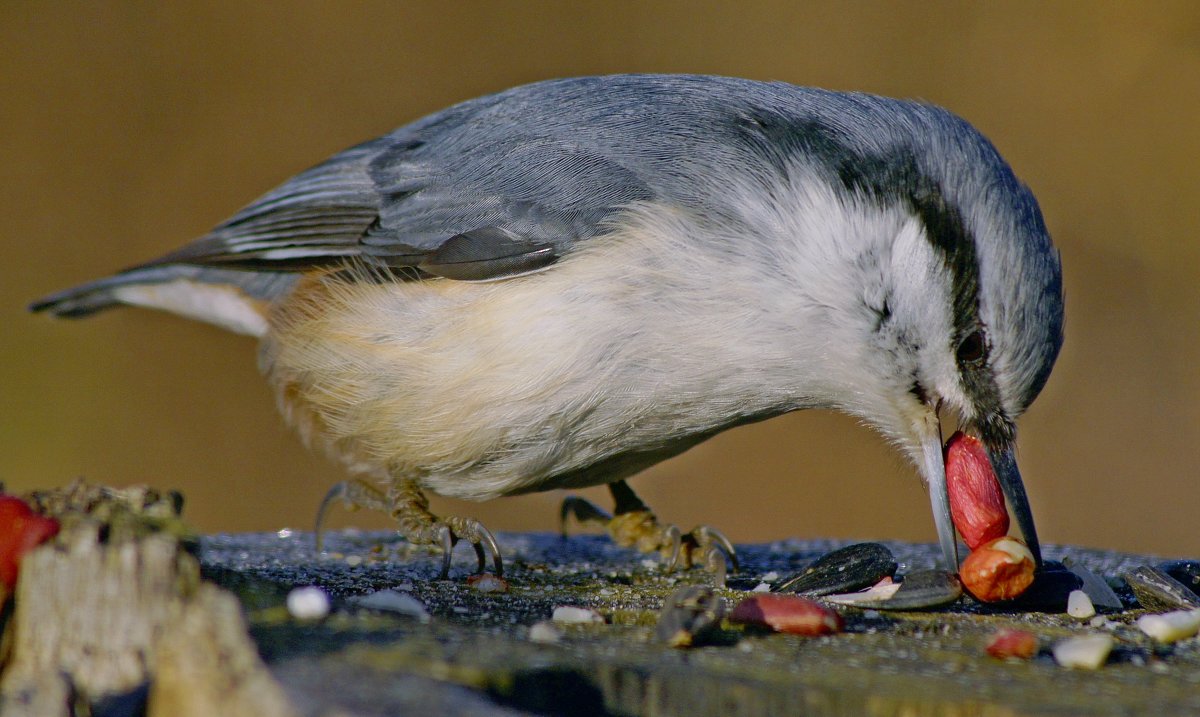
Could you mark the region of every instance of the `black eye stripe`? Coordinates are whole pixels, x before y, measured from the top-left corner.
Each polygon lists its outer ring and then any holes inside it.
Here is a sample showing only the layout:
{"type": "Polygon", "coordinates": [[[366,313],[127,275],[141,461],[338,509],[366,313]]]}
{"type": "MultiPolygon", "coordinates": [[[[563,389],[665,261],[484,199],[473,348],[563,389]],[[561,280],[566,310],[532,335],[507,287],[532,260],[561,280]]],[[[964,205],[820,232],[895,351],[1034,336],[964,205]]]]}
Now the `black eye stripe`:
{"type": "Polygon", "coordinates": [[[826,128],[804,134],[803,150],[833,171],[844,187],[887,206],[905,205],[926,229],[924,233],[950,276],[952,332],[946,349],[954,353],[963,385],[974,409],[982,439],[992,445],[1003,445],[1014,438],[1012,423],[1006,416],[988,356],[988,339],[980,315],[980,274],[976,243],[960,211],[945,196],[939,183],[921,169],[913,152],[903,148],[877,155],[863,155],[852,151],[826,128]],[[959,352],[959,348],[977,331],[980,337],[981,355],[976,359],[974,350],[959,352]]]}

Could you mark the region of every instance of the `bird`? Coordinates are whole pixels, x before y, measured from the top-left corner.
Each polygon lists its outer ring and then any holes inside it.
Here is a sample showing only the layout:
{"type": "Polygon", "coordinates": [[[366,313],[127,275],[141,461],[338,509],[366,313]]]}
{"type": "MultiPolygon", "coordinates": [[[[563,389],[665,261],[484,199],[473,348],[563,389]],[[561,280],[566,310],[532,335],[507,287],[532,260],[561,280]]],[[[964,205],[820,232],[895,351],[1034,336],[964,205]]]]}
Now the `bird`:
{"type": "Polygon", "coordinates": [[[33,302],[30,310],[77,318],[122,304],[164,310],[259,339],[258,362],[285,419],[309,446],[324,450],[353,476],[332,488],[318,515],[334,500],[389,511],[409,542],[443,547],[442,578],[459,541],[473,545],[480,568],[503,572],[501,552],[491,531],[472,518],[433,515],[426,493],[476,500],[608,483],[616,505],[612,514],[582,499],[566,499],[562,516],[602,522],[621,544],[711,566],[737,559],[728,537],[704,525],[686,534],[657,520],[626,479],[727,429],[797,410],[820,408],[846,412],[873,428],[911,460],[928,491],[941,553],[952,571],[958,557],[947,489],[941,418],[951,418],[982,442],[1022,536],[1042,564],[1032,511],[1015,458],[1016,420],[1041,393],[1064,340],[1061,264],[1036,199],[990,142],[964,119],[931,103],[717,76],[629,74],[547,80],[464,101],[335,155],[270,191],[206,234],[164,256],[33,302]]]}

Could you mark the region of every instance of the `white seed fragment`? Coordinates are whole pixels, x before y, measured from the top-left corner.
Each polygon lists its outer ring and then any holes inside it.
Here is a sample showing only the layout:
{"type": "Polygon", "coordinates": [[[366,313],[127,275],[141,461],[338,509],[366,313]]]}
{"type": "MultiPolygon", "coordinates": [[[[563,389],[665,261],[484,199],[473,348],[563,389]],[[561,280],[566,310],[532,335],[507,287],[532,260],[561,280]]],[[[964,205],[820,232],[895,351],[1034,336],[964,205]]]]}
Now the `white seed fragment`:
{"type": "Polygon", "coordinates": [[[288,528],[283,528],[277,531],[277,537],[281,539],[286,539],[291,537],[293,533],[292,529],[288,528]]]}
{"type": "Polygon", "coordinates": [[[1096,615],[1096,610],[1089,596],[1083,590],[1074,590],[1069,593],[1067,604],[1067,613],[1072,617],[1080,619],[1089,619],[1096,615]]]}
{"type": "Polygon", "coordinates": [[[1055,659],[1062,667],[1086,669],[1097,669],[1104,664],[1114,644],[1114,638],[1107,634],[1096,634],[1067,639],[1054,645],[1052,651],[1055,659]]]}
{"type": "Polygon", "coordinates": [[[881,581],[881,582],[864,591],[823,596],[822,600],[833,603],[852,606],[864,602],[886,601],[895,595],[901,587],[902,583],[881,581]]]}
{"type": "Polygon", "coordinates": [[[356,567],[362,564],[363,560],[361,556],[357,555],[350,555],[345,558],[345,562],[347,566],[352,567],[356,567]]]}
{"type": "Polygon", "coordinates": [[[772,583],[778,580],[780,576],[778,572],[774,571],[770,571],[761,576],[760,580],[768,583],[772,583]]]}
{"type": "Polygon", "coordinates": [[[554,623],[573,624],[586,624],[593,623],[600,624],[604,623],[604,618],[597,612],[588,608],[584,608],[568,606],[559,606],[554,608],[552,619],[554,623]]]}
{"type": "Polygon", "coordinates": [[[763,593],[767,593],[771,591],[771,586],[766,582],[761,582],[753,588],[750,592],[763,593]]]}
{"type": "Polygon", "coordinates": [[[312,586],[294,588],[287,596],[286,603],[289,613],[295,618],[301,620],[316,620],[327,616],[330,610],[330,603],[328,595],[320,587],[312,586]]]}
{"type": "Polygon", "coordinates": [[[543,620],[531,626],[528,635],[529,640],[536,643],[548,644],[560,641],[562,637],[562,631],[552,622],[543,620]]]}
{"type": "Polygon", "coordinates": [[[1200,631],[1200,610],[1188,610],[1171,612],[1160,614],[1143,616],[1138,619],[1136,625],[1147,635],[1160,642],[1171,643],[1194,636],[1200,631]]]}
{"type": "Polygon", "coordinates": [[[389,589],[375,592],[354,600],[357,605],[370,609],[391,612],[416,618],[423,623],[430,622],[430,616],[422,603],[410,594],[393,589],[389,589]]]}

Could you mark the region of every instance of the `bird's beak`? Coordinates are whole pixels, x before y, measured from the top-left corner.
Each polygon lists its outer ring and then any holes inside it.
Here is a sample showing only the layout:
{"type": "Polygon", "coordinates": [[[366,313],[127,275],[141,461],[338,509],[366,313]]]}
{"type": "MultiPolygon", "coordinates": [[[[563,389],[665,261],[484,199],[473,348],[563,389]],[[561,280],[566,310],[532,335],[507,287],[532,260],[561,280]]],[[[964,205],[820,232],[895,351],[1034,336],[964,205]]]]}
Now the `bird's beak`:
{"type": "Polygon", "coordinates": [[[1032,554],[1038,567],[1042,566],[1040,547],[1032,514],[1027,495],[1013,453],[1012,443],[999,448],[988,447],[987,452],[1011,514],[1015,519],[1021,535],[1032,554]]]}
{"type": "Polygon", "coordinates": [[[934,521],[943,555],[949,570],[957,572],[958,555],[955,528],[951,516],[941,434],[940,422],[935,411],[931,412],[918,421],[917,427],[922,455],[921,469],[928,489],[934,521]]]}
{"type": "MultiPolygon", "coordinates": [[[[917,426],[922,455],[921,467],[928,489],[934,521],[943,555],[949,569],[956,572],[958,564],[958,554],[955,528],[951,517],[940,424],[936,413],[931,412],[920,420],[917,426]]],[[[1039,543],[1027,495],[1013,454],[1012,445],[1008,444],[1001,447],[987,447],[988,456],[1011,513],[1015,519],[1021,535],[1034,557],[1038,568],[1042,565],[1039,543]]]]}

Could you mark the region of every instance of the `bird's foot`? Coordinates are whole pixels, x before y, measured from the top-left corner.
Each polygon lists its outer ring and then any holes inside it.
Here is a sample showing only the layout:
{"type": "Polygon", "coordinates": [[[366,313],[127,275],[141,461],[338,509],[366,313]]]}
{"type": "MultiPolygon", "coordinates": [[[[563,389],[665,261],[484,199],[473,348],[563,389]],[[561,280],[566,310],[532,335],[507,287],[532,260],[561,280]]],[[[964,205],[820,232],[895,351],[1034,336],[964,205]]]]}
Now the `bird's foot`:
{"type": "Polygon", "coordinates": [[[490,557],[496,577],[501,577],[503,570],[502,558],[495,537],[476,519],[453,516],[440,518],[429,511],[427,498],[414,481],[399,481],[387,492],[360,478],[337,483],[323,499],[317,515],[316,536],[318,552],[323,550],[323,519],[330,504],[339,499],[349,509],[365,508],[387,512],[397,521],[399,532],[412,544],[442,547],[443,561],[439,579],[448,579],[453,547],[461,540],[472,545],[478,558],[478,573],[484,573],[490,557]]]}
{"type": "Polygon", "coordinates": [[[602,525],[617,544],[623,547],[636,547],[641,553],[660,553],[668,571],[681,567],[686,569],[697,565],[712,573],[719,584],[724,584],[728,559],[735,573],[739,568],[736,552],[730,540],[720,531],[709,526],[699,526],[684,534],[676,525],[659,523],[653,512],[638,498],[623,480],[609,485],[616,502],[615,514],[611,515],[592,502],[577,496],[568,496],[563,502],[560,515],[562,531],[565,536],[568,517],[582,523],[596,523],[602,525]]]}

